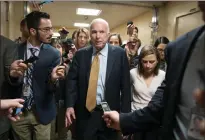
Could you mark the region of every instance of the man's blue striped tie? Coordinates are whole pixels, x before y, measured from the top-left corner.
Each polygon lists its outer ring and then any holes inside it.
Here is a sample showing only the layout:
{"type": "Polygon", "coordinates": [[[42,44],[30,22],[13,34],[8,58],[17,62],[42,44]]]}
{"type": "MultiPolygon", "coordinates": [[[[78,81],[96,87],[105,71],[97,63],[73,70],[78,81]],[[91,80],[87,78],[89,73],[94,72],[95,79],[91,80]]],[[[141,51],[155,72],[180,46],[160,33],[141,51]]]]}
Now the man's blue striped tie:
{"type": "MultiPolygon", "coordinates": [[[[24,83],[27,84],[28,88],[27,86],[27,93],[28,91],[27,95],[29,96],[24,96],[25,102],[24,106],[26,107],[24,108],[31,109],[32,106],[34,102],[33,91],[32,86],[33,88],[32,84],[33,72],[33,67],[34,67],[32,63],[31,66],[28,68],[26,78],[27,78],[26,81],[28,83],[24,83]]],[[[37,49],[31,48],[30,49],[31,53],[34,57],[36,50],[37,52],[37,49]]]]}

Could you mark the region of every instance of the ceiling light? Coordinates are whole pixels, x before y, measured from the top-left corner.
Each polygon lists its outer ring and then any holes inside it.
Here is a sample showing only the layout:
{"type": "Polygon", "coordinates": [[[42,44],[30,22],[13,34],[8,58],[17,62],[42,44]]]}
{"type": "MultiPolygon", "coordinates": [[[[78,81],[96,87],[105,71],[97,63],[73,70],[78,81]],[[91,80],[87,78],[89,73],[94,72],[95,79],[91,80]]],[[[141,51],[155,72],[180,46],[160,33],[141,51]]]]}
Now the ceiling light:
{"type": "Polygon", "coordinates": [[[80,15],[84,15],[97,16],[101,13],[101,10],[95,9],[91,9],[81,8],[77,8],[76,14],[80,15]]]}
{"type": "Polygon", "coordinates": [[[86,23],[74,23],[74,26],[79,27],[89,27],[90,24],[86,23]]]}

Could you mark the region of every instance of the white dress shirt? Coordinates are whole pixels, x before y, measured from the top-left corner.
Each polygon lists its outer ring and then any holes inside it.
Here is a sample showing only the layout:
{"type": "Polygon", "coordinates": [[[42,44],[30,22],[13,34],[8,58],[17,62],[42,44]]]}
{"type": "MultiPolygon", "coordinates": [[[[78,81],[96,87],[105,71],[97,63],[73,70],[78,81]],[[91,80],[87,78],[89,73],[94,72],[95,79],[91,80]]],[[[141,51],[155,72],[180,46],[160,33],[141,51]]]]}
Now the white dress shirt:
{"type": "Polygon", "coordinates": [[[149,86],[149,88],[147,85],[143,77],[139,75],[138,70],[139,69],[135,68],[130,71],[131,81],[132,99],[133,97],[132,104],[132,111],[136,110],[137,109],[141,109],[147,106],[149,102],[155,93],[158,87],[159,86],[160,86],[162,82],[165,78],[165,72],[161,70],[160,69],[158,75],[154,76],[149,86]]]}
{"type": "MultiPolygon", "coordinates": [[[[100,53],[99,55],[100,65],[98,79],[97,88],[97,92],[96,96],[97,104],[98,105],[100,104],[102,100],[104,100],[105,85],[106,75],[107,65],[108,49],[108,44],[106,44],[104,48],[98,53],[100,53]]],[[[96,54],[96,50],[93,46],[92,62],[94,58],[94,57],[96,54]]]]}

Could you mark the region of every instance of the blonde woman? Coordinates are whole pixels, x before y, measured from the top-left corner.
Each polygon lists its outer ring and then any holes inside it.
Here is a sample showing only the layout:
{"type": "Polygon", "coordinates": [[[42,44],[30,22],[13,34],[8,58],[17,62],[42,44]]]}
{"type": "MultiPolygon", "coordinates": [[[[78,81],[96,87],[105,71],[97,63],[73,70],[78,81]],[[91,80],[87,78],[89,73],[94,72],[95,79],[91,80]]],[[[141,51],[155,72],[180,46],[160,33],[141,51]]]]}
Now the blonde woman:
{"type": "Polygon", "coordinates": [[[79,28],[81,29],[77,30],[76,37],[76,46],[77,50],[81,48],[86,47],[89,43],[90,39],[89,36],[89,31],[85,28],[79,28]]]}

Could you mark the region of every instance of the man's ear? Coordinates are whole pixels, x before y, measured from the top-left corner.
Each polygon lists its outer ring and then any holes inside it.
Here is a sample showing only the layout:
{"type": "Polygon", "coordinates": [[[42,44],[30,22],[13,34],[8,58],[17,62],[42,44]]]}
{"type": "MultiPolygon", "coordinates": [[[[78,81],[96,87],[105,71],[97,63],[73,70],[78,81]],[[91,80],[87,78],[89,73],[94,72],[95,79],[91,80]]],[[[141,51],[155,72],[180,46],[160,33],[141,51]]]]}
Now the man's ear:
{"type": "Polygon", "coordinates": [[[32,27],[29,31],[32,36],[35,36],[37,34],[37,30],[33,28],[32,27]]]}

